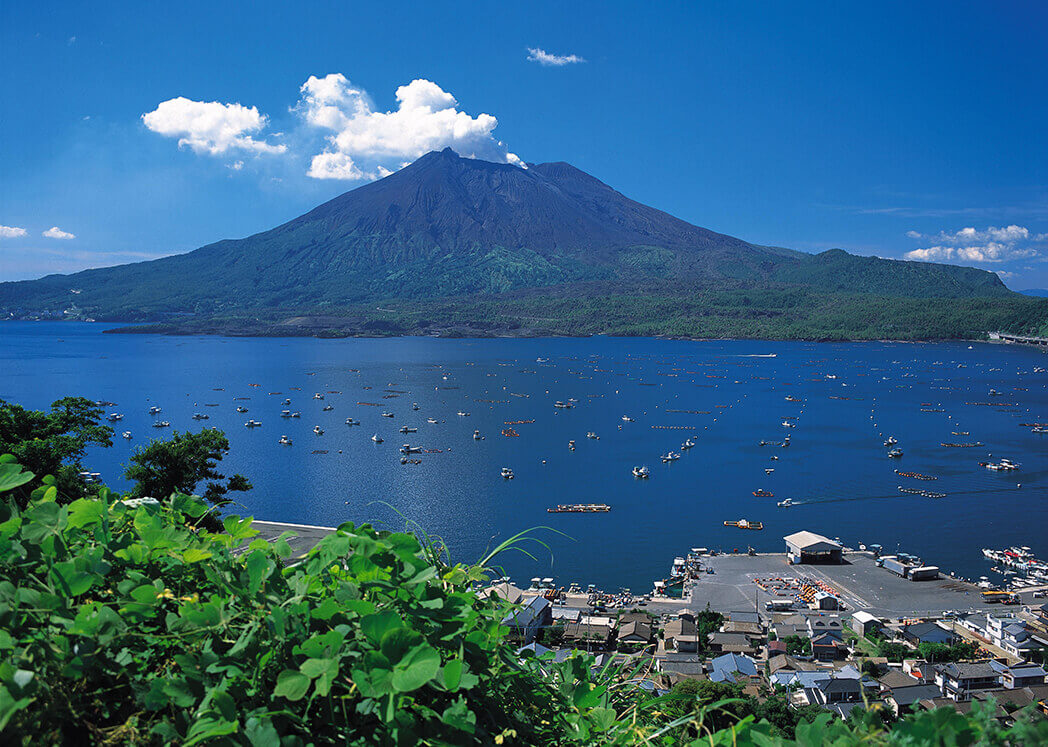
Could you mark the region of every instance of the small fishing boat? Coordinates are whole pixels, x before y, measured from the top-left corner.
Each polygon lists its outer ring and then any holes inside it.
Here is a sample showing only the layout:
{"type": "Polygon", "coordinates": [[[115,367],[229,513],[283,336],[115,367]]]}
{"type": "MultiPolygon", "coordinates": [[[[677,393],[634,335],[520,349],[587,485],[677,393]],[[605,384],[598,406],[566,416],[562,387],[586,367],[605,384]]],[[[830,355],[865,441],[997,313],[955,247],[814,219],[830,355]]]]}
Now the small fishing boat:
{"type": "Polygon", "coordinates": [[[161,428],[170,427],[170,422],[165,420],[161,421],[153,422],[152,427],[157,428],[161,428]]]}
{"type": "Polygon", "coordinates": [[[245,427],[250,428],[260,427],[262,424],[261,422],[253,419],[249,419],[245,424],[245,427]]]}
{"type": "Polygon", "coordinates": [[[502,467],[500,473],[501,477],[505,479],[513,479],[514,477],[513,471],[507,467],[502,467]]]}
{"type": "Polygon", "coordinates": [[[329,405],[325,405],[322,409],[322,411],[330,411],[334,409],[333,405],[327,404],[329,405]]]}
{"type": "Polygon", "coordinates": [[[556,401],[554,404],[554,407],[560,409],[571,409],[573,406],[573,404],[569,402],[556,401]]]}
{"type": "Polygon", "coordinates": [[[315,434],[319,436],[319,435],[323,435],[324,431],[319,425],[315,425],[313,429],[312,429],[315,434]]]}
{"type": "Polygon", "coordinates": [[[286,409],[281,411],[281,415],[280,416],[287,419],[292,417],[291,411],[286,409]]]}
{"type": "Polygon", "coordinates": [[[403,444],[399,451],[403,454],[422,453],[423,449],[421,446],[412,446],[408,444],[403,444]]]}
{"type": "Polygon", "coordinates": [[[596,503],[594,504],[560,504],[552,508],[547,508],[547,512],[552,513],[590,513],[607,512],[611,510],[611,506],[603,503],[596,503]]]}
{"type": "Polygon", "coordinates": [[[790,498],[787,498],[783,500],[776,503],[777,507],[790,507],[794,504],[790,498]]]}
{"type": "Polygon", "coordinates": [[[113,412],[106,417],[109,422],[116,422],[121,420],[124,418],[124,414],[113,412]]]}
{"type": "Polygon", "coordinates": [[[361,425],[360,421],[355,421],[353,417],[349,417],[345,420],[345,424],[349,426],[360,425],[361,425]]]}
{"type": "Polygon", "coordinates": [[[632,471],[633,477],[646,479],[650,476],[650,472],[648,466],[633,466],[632,471]]]}
{"type": "Polygon", "coordinates": [[[576,444],[575,440],[569,440],[568,444],[569,446],[569,450],[574,451],[576,448],[576,444]]]}
{"type": "Polygon", "coordinates": [[[622,415],[622,421],[625,422],[633,422],[634,420],[633,418],[626,415],[622,415]]]}
{"type": "Polygon", "coordinates": [[[315,393],[313,397],[313,399],[318,400],[324,400],[324,394],[320,393],[315,393]]]}
{"type": "Polygon", "coordinates": [[[152,406],[149,410],[149,414],[154,415],[160,413],[162,410],[162,408],[158,406],[152,406]]]}
{"type": "Polygon", "coordinates": [[[236,412],[240,413],[244,413],[249,412],[247,408],[243,406],[239,406],[236,408],[236,412]]]}
{"type": "Polygon", "coordinates": [[[437,424],[438,420],[432,417],[427,419],[428,424],[437,424]]]}
{"type": "Polygon", "coordinates": [[[399,432],[403,434],[412,433],[416,433],[418,430],[418,428],[408,427],[409,426],[404,426],[399,429],[399,432]]]}
{"type": "Polygon", "coordinates": [[[285,435],[282,435],[278,443],[282,445],[292,445],[292,439],[285,435]]]}
{"type": "Polygon", "coordinates": [[[903,451],[898,448],[892,448],[887,454],[888,457],[893,458],[899,458],[903,456],[903,451]]]}
{"type": "Polygon", "coordinates": [[[418,411],[420,408],[418,404],[417,403],[413,403],[412,406],[412,410],[414,411],[418,411]]]}
{"type": "Polygon", "coordinates": [[[374,434],[371,438],[372,441],[377,444],[383,442],[382,438],[376,434],[374,434]]]}
{"type": "Polygon", "coordinates": [[[587,432],[586,437],[593,440],[599,440],[600,437],[595,432],[589,431],[591,432],[587,432]]]}
{"type": "Polygon", "coordinates": [[[683,450],[692,449],[696,444],[689,438],[679,447],[683,450]]]}
{"type": "Polygon", "coordinates": [[[474,430],[473,435],[474,440],[481,440],[482,438],[481,434],[479,430],[474,430]]]}
{"type": "Polygon", "coordinates": [[[762,489],[757,489],[759,490],[752,491],[752,495],[756,497],[774,497],[773,493],[769,491],[762,489]]]}
{"type": "Polygon", "coordinates": [[[767,475],[773,474],[772,473],[776,470],[773,468],[765,468],[764,470],[766,474],[767,475]]]}
{"type": "Polygon", "coordinates": [[[468,417],[471,413],[460,411],[456,413],[458,414],[457,415],[461,417],[468,417]]]}
{"type": "Polygon", "coordinates": [[[199,412],[193,414],[192,419],[197,421],[210,419],[208,415],[199,412]]]}
{"type": "Polygon", "coordinates": [[[130,431],[125,431],[122,433],[122,437],[129,440],[132,438],[132,432],[130,431]]]}
{"type": "Polygon", "coordinates": [[[382,414],[381,412],[381,416],[387,418],[393,418],[394,414],[390,412],[383,412],[382,414]]]}

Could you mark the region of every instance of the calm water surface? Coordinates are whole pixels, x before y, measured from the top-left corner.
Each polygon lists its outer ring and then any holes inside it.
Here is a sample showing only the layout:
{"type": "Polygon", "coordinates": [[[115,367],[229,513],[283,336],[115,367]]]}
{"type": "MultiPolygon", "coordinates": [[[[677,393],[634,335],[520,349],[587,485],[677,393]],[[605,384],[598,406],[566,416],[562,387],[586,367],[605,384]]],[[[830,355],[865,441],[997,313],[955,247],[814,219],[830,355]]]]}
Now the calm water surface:
{"type": "Polygon", "coordinates": [[[457,340],[418,338],[354,340],[198,338],[102,334],[103,325],[67,323],[5,323],[0,326],[0,397],[38,409],[72,393],[118,403],[109,410],[123,413],[113,448],[92,450],[86,464],[113,487],[127,488],[120,474],[132,450],[169,431],[151,428],[150,406],[157,405],[175,430],[221,427],[231,439],[231,452],[221,467],[245,474],[257,487],[241,498],[244,513],[263,519],[330,526],[349,520],[401,529],[407,517],[446,541],[456,559],[471,560],[519,530],[545,525],[568,535],[542,534],[553,552],[534,546],[539,563],[519,554],[504,557],[506,569],[520,582],[536,575],[645,592],[667,573],[673,556],[695,546],[782,551],[782,535],[802,529],[919,554],[925,561],[972,577],[989,573],[979,548],[1024,544],[1048,556],[1048,439],[1023,423],[1048,422],[1047,357],[1034,349],[986,344],[821,344],[742,341],[698,342],[621,338],[457,340]],[[546,507],[565,502],[609,502],[614,510],[598,515],[547,514],[546,507]],[[1020,472],[993,473],[978,465],[990,455],[1021,463],[1020,472]],[[418,464],[401,465],[398,449],[405,441],[426,448],[418,464]],[[691,436],[697,445],[670,465],[658,458],[691,436]],[[938,500],[898,493],[899,484],[949,494],[938,500]],[[740,518],[764,522],[764,531],[741,531],[722,524],[740,518]],[[918,482],[896,475],[895,469],[938,476],[934,482],[918,482]],[[905,456],[889,460],[883,442],[892,434],[905,456]],[[633,465],[650,466],[650,480],[632,478],[633,465]],[[301,419],[280,418],[286,396],[301,419]],[[944,448],[942,442],[981,442],[976,448],[944,448]],[[789,433],[790,447],[759,446],[761,440],[778,442],[789,433]],[[555,409],[556,400],[576,402],[572,410],[555,409]],[[513,481],[499,477],[502,465],[515,471],[513,481]],[[249,417],[264,423],[259,429],[243,427],[249,417]],[[752,496],[759,489],[772,491],[774,498],[752,496]],[[293,439],[293,446],[278,445],[281,434],[293,439]],[[792,509],[774,505],[789,496],[792,509]],[[346,427],[347,416],[364,423],[346,427]],[[403,425],[419,430],[402,436],[403,425]]]}

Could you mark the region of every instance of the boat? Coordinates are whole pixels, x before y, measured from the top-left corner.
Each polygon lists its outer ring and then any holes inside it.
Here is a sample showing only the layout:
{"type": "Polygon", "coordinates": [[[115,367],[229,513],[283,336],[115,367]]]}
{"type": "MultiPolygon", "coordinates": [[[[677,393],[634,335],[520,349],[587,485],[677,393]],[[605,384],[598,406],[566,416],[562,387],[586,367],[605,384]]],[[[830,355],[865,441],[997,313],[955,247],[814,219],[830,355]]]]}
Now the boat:
{"type": "Polygon", "coordinates": [[[764,470],[766,474],[767,475],[773,474],[772,473],[776,470],[773,468],[765,468],[764,470]]]}
{"type": "Polygon", "coordinates": [[[752,491],[752,495],[756,497],[774,497],[773,493],[769,491],[762,489],[756,489],[758,490],[752,491]]]}
{"type": "Polygon", "coordinates": [[[547,508],[547,513],[590,513],[607,512],[611,510],[611,506],[603,503],[595,503],[591,504],[559,504],[552,508],[547,508]]]}
{"type": "Polygon", "coordinates": [[[330,411],[334,409],[333,405],[327,404],[329,405],[325,405],[322,409],[322,411],[330,411]]]}
{"type": "Polygon", "coordinates": [[[683,450],[686,450],[694,447],[696,444],[689,438],[679,447],[683,450]]]}
{"type": "Polygon", "coordinates": [[[399,432],[404,434],[411,433],[417,433],[418,429],[412,427],[404,426],[399,429],[399,432]]]}
{"type": "Polygon", "coordinates": [[[898,448],[894,448],[887,452],[887,456],[891,458],[899,458],[903,456],[903,451],[898,448]]]}
{"type": "Polygon", "coordinates": [[[431,418],[426,419],[429,424],[436,424],[438,423],[437,419],[431,417],[431,418]]]}
{"type": "Polygon", "coordinates": [[[625,422],[633,422],[634,419],[626,415],[622,415],[622,421],[625,422]]]}
{"type": "Polygon", "coordinates": [[[764,525],[760,522],[750,521],[745,519],[741,519],[736,521],[725,521],[723,526],[730,527],[734,527],[742,529],[755,530],[762,530],[764,525]]]}
{"type": "Polygon", "coordinates": [[[113,412],[106,417],[109,422],[116,422],[121,420],[124,418],[124,414],[113,412]]]}
{"type": "Polygon", "coordinates": [[[456,413],[458,414],[456,415],[463,417],[468,417],[470,413],[462,411],[460,411],[456,413]]]}
{"type": "Polygon", "coordinates": [[[301,416],[300,412],[296,411],[292,412],[290,417],[293,418],[300,418],[301,416]]]}
{"type": "Polygon", "coordinates": [[[325,396],[321,393],[315,393],[313,397],[313,399],[318,400],[324,400],[325,396]]]}
{"type": "Polygon", "coordinates": [[[482,438],[481,434],[479,430],[474,430],[473,435],[474,440],[481,440],[482,438]]]}
{"type": "Polygon", "coordinates": [[[291,418],[291,411],[286,409],[281,411],[281,417],[284,418],[291,418]]]}
{"type": "Polygon", "coordinates": [[[292,445],[292,440],[283,434],[279,440],[279,444],[284,445],[292,445]]]}
{"type": "Polygon", "coordinates": [[[586,437],[593,440],[599,440],[600,437],[595,432],[589,431],[591,432],[587,432],[586,437]]]}
{"type": "Polygon", "coordinates": [[[161,428],[170,427],[170,422],[165,420],[161,421],[153,422],[152,427],[157,428],[161,428]]]}
{"type": "Polygon", "coordinates": [[[360,425],[361,425],[361,422],[355,420],[351,417],[349,417],[345,420],[345,424],[349,426],[360,425]]]}
{"type": "Polygon", "coordinates": [[[205,414],[197,412],[199,413],[195,413],[192,417],[193,420],[208,420],[209,416],[205,414]]]}
{"type": "Polygon", "coordinates": [[[313,429],[312,429],[315,434],[319,436],[319,435],[323,435],[324,431],[319,425],[315,425],[313,429]]]}
{"type": "Polygon", "coordinates": [[[889,436],[884,442],[884,446],[889,447],[893,446],[899,442],[894,436],[889,436]]]}
{"type": "Polygon", "coordinates": [[[569,440],[568,444],[570,450],[574,451],[576,447],[576,443],[575,440],[569,440]]]}
{"type": "Polygon", "coordinates": [[[382,438],[376,434],[374,434],[371,438],[372,441],[377,444],[383,442],[382,438]]]}
{"type": "Polygon", "coordinates": [[[249,412],[247,408],[243,406],[239,406],[236,408],[236,412],[240,413],[244,413],[249,412]]]}
{"type": "Polygon", "coordinates": [[[554,403],[554,407],[560,409],[571,409],[573,406],[573,404],[569,402],[567,403],[561,401],[557,401],[554,403]]]}
{"type": "Polygon", "coordinates": [[[261,422],[253,419],[250,419],[245,423],[245,427],[252,428],[259,427],[263,424],[261,422]]]}
{"type": "Polygon", "coordinates": [[[412,410],[414,411],[418,411],[420,408],[418,404],[417,403],[413,403],[412,406],[412,410]]]}
{"type": "Polygon", "coordinates": [[[501,477],[505,479],[513,479],[514,477],[513,471],[507,467],[502,467],[500,473],[501,477]]]}
{"type": "Polygon", "coordinates": [[[390,412],[383,412],[382,414],[381,412],[381,417],[389,418],[393,418],[394,414],[390,412]]]}
{"type": "Polygon", "coordinates": [[[676,452],[671,451],[666,454],[661,456],[660,458],[664,463],[668,463],[677,460],[681,458],[680,454],[676,452]]]}
{"type": "Polygon", "coordinates": [[[634,477],[647,479],[650,475],[650,472],[648,466],[634,466],[632,469],[632,473],[634,477]]]}
{"type": "Polygon", "coordinates": [[[149,410],[149,414],[155,415],[161,412],[162,408],[158,406],[152,406],[149,410]]]}
{"type": "Polygon", "coordinates": [[[791,428],[796,427],[796,424],[791,422],[788,420],[783,420],[782,422],[782,426],[787,428],[791,428]]]}
{"type": "Polygon", "coordinates": [[[125,431],[122,433],[122,437],[129,440],[132,438],[132,432],[130,431],[125,431]]]}
{"type": "Polygon", "coordinates": [[[421,446],[412,446],[408,444],[403,444],[399,451],[403,454],[422,453],[423,449],[421,446]]]}
{"type": "Polygon", "coordinates": [[[282,405],[289,405],[292,403],[291,402],[290,398],[285,398],[282,403],[282,405]]]}
{"type": "Polygon", "coordinates": [[[777,507],[789,507],[793,506],[792,498],[787,498],[783,500],[776,503],[777,507]]]}

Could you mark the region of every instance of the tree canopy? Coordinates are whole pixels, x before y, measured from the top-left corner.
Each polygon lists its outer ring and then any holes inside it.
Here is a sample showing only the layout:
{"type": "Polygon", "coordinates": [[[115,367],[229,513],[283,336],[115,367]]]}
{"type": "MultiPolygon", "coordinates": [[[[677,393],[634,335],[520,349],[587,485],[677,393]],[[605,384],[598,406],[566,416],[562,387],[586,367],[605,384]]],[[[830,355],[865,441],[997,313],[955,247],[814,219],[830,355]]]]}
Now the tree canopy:
{"type": "Polygon", "coordinates": [[[220,504],[226,501],[225,497],[229,492],[250,490],[252,486],[245,476],[238,474],[227,477],[218,472],[218,465],[229,448],[229,441],[222,431],[215,429],[205,429],[197,433],[174,431],[169,440],[155,440],[133,454],[124,474],[125,478],[136,483],[131,492],[134,497],[150,496],[160,499],[176,493],[195,494],[199,485],[206,482],[203,497],[213,503],[220,504]]]}

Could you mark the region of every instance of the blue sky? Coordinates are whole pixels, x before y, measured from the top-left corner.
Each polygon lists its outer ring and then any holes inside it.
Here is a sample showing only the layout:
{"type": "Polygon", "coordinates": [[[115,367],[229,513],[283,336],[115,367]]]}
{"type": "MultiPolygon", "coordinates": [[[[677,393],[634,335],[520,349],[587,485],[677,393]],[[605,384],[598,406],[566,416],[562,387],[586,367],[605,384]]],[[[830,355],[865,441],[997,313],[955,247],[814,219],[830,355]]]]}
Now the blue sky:
{"type": "Polygon", "coordinates": [[[4,3],[0,15],[0,281],[161,256],[270,228],[414,158],[422,148],[451,146],[491,159],[571,162],[631,197],[703,226],[759,243],[816,251],[837,247],[863,254],[943,260],[998,271],[1012,288],[1048,287],[1048,44],[1048,6],[1043,3],[636,3],[258,3],[233,7],[218,3],[4,3]]]}

